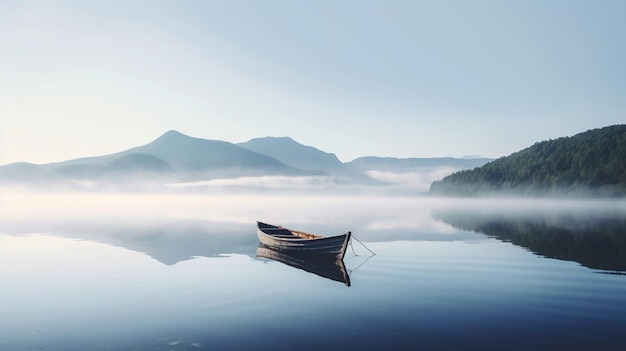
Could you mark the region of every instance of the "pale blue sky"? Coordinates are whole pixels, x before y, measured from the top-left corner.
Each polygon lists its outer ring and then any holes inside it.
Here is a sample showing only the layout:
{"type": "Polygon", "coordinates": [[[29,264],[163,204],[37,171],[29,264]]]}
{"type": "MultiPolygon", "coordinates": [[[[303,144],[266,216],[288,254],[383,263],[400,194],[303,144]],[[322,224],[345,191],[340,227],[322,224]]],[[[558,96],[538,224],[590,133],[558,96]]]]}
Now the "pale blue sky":
{"type": "Polygon", "coordinates": [[[343,162],[365,155],[404,157],[420,157],[480,155],[488,157],[504,156],[540,141],[626,121],[626,1],[525,0],[515,1],[286,1],[0,1],[0,164],[21,161],[43,163],[84,156],[107,154],[147,143],[171,128],[196,137],[237,142],[265,136],[289,136],[302,143],[335,153],[343,162]]]}

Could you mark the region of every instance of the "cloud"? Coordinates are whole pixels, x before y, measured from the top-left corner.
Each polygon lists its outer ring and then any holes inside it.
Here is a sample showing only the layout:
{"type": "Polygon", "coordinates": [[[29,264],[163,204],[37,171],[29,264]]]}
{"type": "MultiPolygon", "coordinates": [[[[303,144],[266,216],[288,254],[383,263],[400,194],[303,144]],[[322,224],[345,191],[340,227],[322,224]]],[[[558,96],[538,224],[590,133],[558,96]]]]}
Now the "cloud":
{"type": "Polygon", "coordinates": [[[260,188],[283,189],[323,189],[337,185],[337,178],[329,176],[303,176],[299,177],[283,176],[264,176],[254,177],[244,177],[224,179],[215,179],[204,181],[169,184],[168,186],[172,188],[179,189],[218,188],[260,188]]]}
{"type": "Polygon", "coordinates": [[[397,185],[421,192],[428,192],[432,181],[439,180],[452,173],[459,170],[451,167],[439,167],[435,168],[424,168],[416,171],[406,172],[395,172],[371,170],[365,173],[372,178],[380,181],[397,185]]]}

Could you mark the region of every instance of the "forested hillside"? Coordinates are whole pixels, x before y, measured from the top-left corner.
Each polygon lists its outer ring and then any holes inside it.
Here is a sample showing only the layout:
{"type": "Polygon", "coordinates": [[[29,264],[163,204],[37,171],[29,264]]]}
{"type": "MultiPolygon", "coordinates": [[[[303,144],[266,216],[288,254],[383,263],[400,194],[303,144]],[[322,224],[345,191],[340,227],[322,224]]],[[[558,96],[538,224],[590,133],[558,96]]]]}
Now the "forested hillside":
{"type": "Polygon", "coordinates": [[[454,173],[431,185],[430,194],[461,196],[470,196],[504,194],[540,196],[562,195],[569,196],[588,196],[617,197],[626,196],[626,125],[615,125],[578,134],[574,136],[539,142],[530,147],[508,156],[493,161],[481,167],[454,173]]]}

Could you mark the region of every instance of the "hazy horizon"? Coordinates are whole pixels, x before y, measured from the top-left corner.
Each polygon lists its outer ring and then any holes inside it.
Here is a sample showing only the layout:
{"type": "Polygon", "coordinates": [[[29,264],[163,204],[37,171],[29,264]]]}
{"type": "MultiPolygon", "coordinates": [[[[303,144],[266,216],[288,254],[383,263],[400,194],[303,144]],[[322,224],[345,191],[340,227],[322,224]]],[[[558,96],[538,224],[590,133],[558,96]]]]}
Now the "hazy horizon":
{"type": "Polygon", "coordinates": [[[626,3],[619,1],[478,1],[406,2],[390,1],[300,2],[266,1],[172,3],[164,1],[136,2],[20,1],[8,0],[0,4],[0,42],[4,48],[0,63],[0,89],[4,98],[0,110],[0,165],[16,162],[46,163],[92,155],[103,155],[150,142],[167,130],[175,129],[192,136],[235,143],[262,136],[290,136],[301,143],[334,153],[343,163],[361,156],[416,157],[461,157],[472,154],[496,159],[543,140],[571,135],[623,122],[626,105],[626,71],[623,64],[626,3]]]}

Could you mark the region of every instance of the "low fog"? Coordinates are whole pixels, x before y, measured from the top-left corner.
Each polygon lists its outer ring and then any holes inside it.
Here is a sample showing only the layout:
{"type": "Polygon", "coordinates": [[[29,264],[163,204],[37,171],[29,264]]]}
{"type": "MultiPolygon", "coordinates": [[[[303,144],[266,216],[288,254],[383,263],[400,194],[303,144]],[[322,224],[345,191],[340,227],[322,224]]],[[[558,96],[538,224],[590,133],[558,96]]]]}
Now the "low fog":
{"type": "Polygon", "coordinates": [[[397,219],[403,217],[410,223],[414,223],[418,217],[415,211],[424,212],[432,205],[431,200],[426,197],[388,196],[365,194],[344,194],[336,195],[326,192],[309,191],[305,193],[299,192],[245,192],[240,189],[230,193],[221,187],[217,191],[183,192],[170,191],[156,192],[132,192],[39,191],[20,189],[5,189],[0,192],[0,220],[12,219],[37,220],[69,217],[77,219],[118,218],[135,222],[148,221],[158,221],[165,218],[186,219],[199,219],[230,223],[253,223],[258,220],[298,223],[338,223],[359,220],[369,222],[378,217],[388,217],[397,219]]]}
{"type": "Polygon", "coordinates": [[[450,167],[439,167],[437,168],[424,168],[419,171],[403,172],[394,172],[371,170],[366,172],[367,175],[374,179],[385,183],[391,185],[396,188],[403,188],[407,190],[423,193],[427,193],[428,192],[433,181],[440,180],[458,170],[450,167]]]}
{"type": "Polygon", "coordinates": [[[352,174],[340,175],[317,174],[295,175],[249,174],[249,171],[238,169],[229,169],[211,173],[203,172],[187,172],[182,175],[133,172],[120,173],[110,172],[98,177],[92,174],[69,176],[53,176],[49,174],[36,176],[22,177],[17,174],[12,177],[0,180],[3,188],[24,188],[36,191],[87,192],[142,192],[146,193],[161,192],[229,192],[272,192],[287,193],[312,191],[316,192],[343,193],[364,193],[384,195],[415,195],[428,193],[431,183],[459,170],[454,167],[418,167],[400,171],[365,170],[362,177],[356,177],[352,174]]]}
{"type": "Polygon", "coordinates": [[[254,177],[181,184],[173,184],[148,191],[110,191],[100,187],[98,191],[68,190],[64,188],[34,188],[0,187],[0,224],[15,220],[32,221],[70,219],[77,220],[114,219],[132,222],[156,222],[166,219],[195,219],[226,223],[250,224],[258,220],[279,224],[330,226],[339,231],[345,223],[347,231],[354,222],[362,227],[374,230],[383,229],[389,232],[404,228],[419,228],[423,231],[430,231],[443,233],[452,231],[451,227],[431,218],[431,213],[444,210],[477,211],[488,213],[533,214],[569,213],[575,215],[602,213],[620,213],[626,215],[626,200],[597,199],[593,200],[510,198],[455,198],[420,195],[410,196],[401,192],[384,192],[385,185],[373,191],[365,191],[357,187],[346,187],[350,190],[333,192],[325,181],[316,177],[254,177]]]}
{"type": "Polygon", "coordinates": [[[45,234],[110,244],[145,253],[165,264],[172,264],[199,256],[218,257],[223,254],[238,253],[254,257],[258,243],[255,224],[256,220],[326,235],[335,235],[351,230],[356,238],[365,242],[396,241],[447,241],[484,242],[492,235],[484,226],[490,223],[503,223],[515,229],[518,222],[527,225],[541,224],[544,232],[550,228],[569,230],[568,225],[573,223],[577,231],[588,229],[588,219],[599,219],[622,225],[626,216],[626,200],[589,200],[506,198],[491,199],[483,198],[442,198],[420,195],[412,196],[399,192],[330,191],[324,180],[319,178],[255,177],[182,184],[178,183],[145,191],[110,191],[103,188],[88,191],[54,187],[33,189],[29,188],[4,187],[0,188],[0,235],[45,234]],[[243,184],[251,185],[247,192],[243,184]]]}

